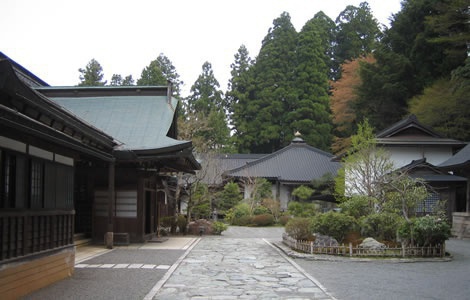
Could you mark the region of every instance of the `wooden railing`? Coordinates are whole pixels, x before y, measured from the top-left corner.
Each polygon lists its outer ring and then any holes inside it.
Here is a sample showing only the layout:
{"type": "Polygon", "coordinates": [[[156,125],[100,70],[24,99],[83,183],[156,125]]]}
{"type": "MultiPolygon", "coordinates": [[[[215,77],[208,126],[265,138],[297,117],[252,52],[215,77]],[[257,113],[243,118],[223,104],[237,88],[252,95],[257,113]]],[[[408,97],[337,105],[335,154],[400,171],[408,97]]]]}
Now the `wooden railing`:
{"type": "Polygon", "coordinates": [[[403,244],[402,247],[388,247],[377,249],[371,249],[355,247],[350,243],[347,245],[344,244],[340,245],[316,245],[311,241],[296,240],[285,233],[283,235],[283,243],[290,247],[293,250],[305,253],[316,254],[324,254],[357,257],[445,257],[445,245],[443,244],[436,245],[425,247],[405,247],[403,244]]]}
{"type": "Polygon", "coordinates": [[[61,247],[73,244],[74,218],[75,210],[42,210],[38,211],[28,210],[2,210],[0,213],[0,262],[61,247]]]}

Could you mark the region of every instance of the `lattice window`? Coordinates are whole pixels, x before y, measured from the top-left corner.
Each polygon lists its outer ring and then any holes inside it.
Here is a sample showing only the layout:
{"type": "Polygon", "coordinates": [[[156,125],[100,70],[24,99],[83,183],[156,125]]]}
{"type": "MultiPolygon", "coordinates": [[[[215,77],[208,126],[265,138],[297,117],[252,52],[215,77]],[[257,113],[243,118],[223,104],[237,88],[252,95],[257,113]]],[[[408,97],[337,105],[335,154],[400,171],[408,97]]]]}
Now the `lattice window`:
{"type": "Polygon", "coordinates": [[[431,193],[424,201],[424,202],[419,204],[416,209],[416,212],[424,214],[431,213],[433,212],[433,208],[436,207],[436,206],[440,200],[440,194],[438,193],[431,193]]]}
{"type": "Polygon", "coordinates": [[[6,208],[15,208],[16,188],[16,156],[3,151],[0,154],[1,161],[0,165],[1,169],[0,179],[1,185],[1,207],[6,208]]]}
{"type": "Polygon", "coordinates": [[[44,208],[44,163],[36,160],[31,160],[30,179],[30,198],[31,208],[44,208]]]}

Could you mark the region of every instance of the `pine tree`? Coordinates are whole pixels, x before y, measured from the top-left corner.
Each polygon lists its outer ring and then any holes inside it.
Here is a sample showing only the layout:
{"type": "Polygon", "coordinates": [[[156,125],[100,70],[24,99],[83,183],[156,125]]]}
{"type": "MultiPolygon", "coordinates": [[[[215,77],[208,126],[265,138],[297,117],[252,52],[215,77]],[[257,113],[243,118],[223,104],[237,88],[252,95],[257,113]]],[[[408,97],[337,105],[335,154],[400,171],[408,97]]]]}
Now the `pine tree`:
{"type": "Polygon", "coordinates": [[[81,67],[78,71],[82,74],[78,77],[80,78],[80,82],[77,86],[102,86],[106,85],[106,81],[102,81],[104,76],[102,67],[99,63],[99,62],[94,59],[92,59],[83,70],[81,67]]]}

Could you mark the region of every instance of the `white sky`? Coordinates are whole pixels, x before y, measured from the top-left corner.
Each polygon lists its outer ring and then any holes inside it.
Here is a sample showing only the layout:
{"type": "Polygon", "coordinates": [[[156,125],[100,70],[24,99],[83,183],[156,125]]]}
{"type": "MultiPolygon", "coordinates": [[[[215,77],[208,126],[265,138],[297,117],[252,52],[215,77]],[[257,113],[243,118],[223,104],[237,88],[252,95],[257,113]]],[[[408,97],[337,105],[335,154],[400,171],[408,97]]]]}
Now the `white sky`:
{"type": "MultiPolygon", "coordinates": [[[[136,80],[140,77],[141,71],[162,53],[170,59],[184,83],[183,94],[187,94],[191,86],[201,73],[203,63],[209,60],[222,90],[226,90],[230,72],[230,66],[239,47],[244,43],[253,59],[257,56],[262,42],[273,22],[284,11],[288,12],[297,31],[318,12],[322,11],[334,20],[349,4],[357,6],[363,1],[345,0],[137,0],[131,1],[111,0],[0,0],[0,51],[14,60],[51,85],[56,86],[71,86],[79,83],[79,68],[84,68],[93,57],[102,65],[105,78],[109,82],[112,74],[131,75],[136,80]]],[[[368,0],[371,10],[380,23],[388,25],[390,16],[400,10],[400,0],[368,0]]]]}

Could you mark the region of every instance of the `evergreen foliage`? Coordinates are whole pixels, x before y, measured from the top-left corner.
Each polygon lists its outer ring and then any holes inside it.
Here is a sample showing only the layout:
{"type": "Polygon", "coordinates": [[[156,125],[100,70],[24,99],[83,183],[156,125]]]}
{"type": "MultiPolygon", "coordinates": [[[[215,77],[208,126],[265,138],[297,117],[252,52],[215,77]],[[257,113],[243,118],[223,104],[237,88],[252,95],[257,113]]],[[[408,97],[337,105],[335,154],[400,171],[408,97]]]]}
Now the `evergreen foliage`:
{"type": "Polygon", "coordinates": [[[341,64],[347,60],[350,60],[364,56],[374,51],[381,36],[378,21],[375,19],[367,2],[361,2],[358,7],[349,4],[339,15],[336,19],[336,41],[335,45],[334,58],[341,64]]]}
{"type": "Polygon", "coordinates": [[[175,67],[172,63],[171,60],[162,53],[155,59],[156,60],[151,61],[149,65],[142,70],[141,77],[137,81],[137,85],[144,86],[166,86],[170,83],[172,86],[173,96],[180,97],[181,87],[183,83],[179,78],[181,77],[177,72],[175,67]]]}
{"type": "Polygon", "coordinates": [[[80,78],[80,82],[77,86],[102,86],[106,85],[106,81],[102,81],[104,76],[102,67],[99,63],[99,62],[94,59],[93,59],[86,65],[85,69],[81,68],[78,71],[82,74],[78,77],[80,78]]]}

